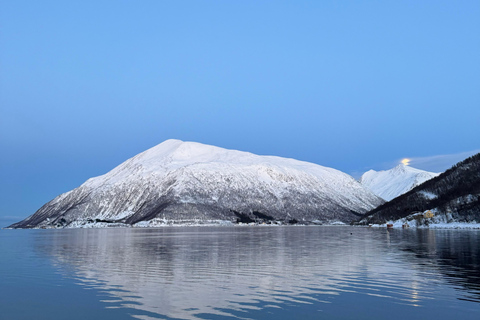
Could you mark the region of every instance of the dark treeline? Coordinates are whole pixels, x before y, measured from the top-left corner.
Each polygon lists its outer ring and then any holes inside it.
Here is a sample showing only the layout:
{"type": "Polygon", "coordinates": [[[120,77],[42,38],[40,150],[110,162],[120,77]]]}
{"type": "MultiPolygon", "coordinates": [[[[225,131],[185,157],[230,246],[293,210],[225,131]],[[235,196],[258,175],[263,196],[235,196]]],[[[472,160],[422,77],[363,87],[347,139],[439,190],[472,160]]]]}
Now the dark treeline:
{"type": "Polygon", "coordinates": [[[458,163],[440,175],[418,186],[406,193],[384,204],[365,214],[360,223],[384,223],[389,220],[396,220],[404,217],[416,212],[422,212],[429,209],[438,208],[445,213],[450,213],[453,219],[463,222],[474,221],[480,221],[480,153],[458,163]],[[434,194],[436,197],[429,196],[434,194]]]}

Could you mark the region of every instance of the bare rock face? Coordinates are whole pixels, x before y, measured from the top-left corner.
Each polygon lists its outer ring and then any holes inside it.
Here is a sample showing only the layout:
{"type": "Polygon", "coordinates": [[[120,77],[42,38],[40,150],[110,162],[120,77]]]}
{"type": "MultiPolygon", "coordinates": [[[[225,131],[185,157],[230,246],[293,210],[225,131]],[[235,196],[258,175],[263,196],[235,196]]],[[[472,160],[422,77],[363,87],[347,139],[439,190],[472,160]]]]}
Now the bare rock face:
{"type": "Polygon", "coordinates": [[[350,222],[357,219],[364,213],[380,205],[383,201],[348,175],[337,170],[301,161],[271,156],[262,156],[195,143],[176,140],[168,140],[126,161],[103,176],[92,178],[77,188],[59,196],[46,204],[30,217],[11,226],[13,228],[47,228],[117,226],[156,226],[168,223],[202,223],[228,221],[233,222],[297,222],[350,222]]]}

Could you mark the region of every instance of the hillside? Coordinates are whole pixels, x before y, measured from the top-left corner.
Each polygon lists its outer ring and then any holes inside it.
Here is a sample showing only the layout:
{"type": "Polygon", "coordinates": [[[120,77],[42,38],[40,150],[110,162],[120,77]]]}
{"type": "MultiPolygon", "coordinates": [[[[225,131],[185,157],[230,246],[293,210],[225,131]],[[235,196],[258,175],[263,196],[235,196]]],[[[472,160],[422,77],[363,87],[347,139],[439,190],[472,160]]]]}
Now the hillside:
{"type": "Polygon", "coordinates": [[[416,212],[423,212],[427,210],[433,210],[438,215],[443,216],[446,222],[465,222],[480,221],[480,153],[479,153],[455,165],[447,171],[404,194],[366,213],[360,221],[360,224],[381,223],[406,217],[416,212]]]}

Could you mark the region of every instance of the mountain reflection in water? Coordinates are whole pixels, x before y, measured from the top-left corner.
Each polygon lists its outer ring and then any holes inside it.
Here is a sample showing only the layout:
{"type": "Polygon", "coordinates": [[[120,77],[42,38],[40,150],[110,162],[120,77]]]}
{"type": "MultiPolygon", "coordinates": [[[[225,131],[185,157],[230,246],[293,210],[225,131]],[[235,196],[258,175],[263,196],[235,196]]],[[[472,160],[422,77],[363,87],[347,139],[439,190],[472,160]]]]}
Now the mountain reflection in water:
{"type": "Polygon", "coordinates": [[[109,293],[112,298],[105,302],[107,306],[137,310],[132,316],[139,319],[225,319],[291,318],[295,314],[304,319],[332,315],[339,319],[372,319],[372,312],[379,312],[379,318],[400,319],[423,319],[434,314],[437,319],[446,319],[452,316],[474,319],[480,310],[479,263],[480,232],[474,231],[410,230],[392,230],[346,227],[172,227],[153,229],[114,229],[58,230],[36,242],[37,250],[52,257],[59,268],[69,270],[83,286],[99,288],[109,293]]]}

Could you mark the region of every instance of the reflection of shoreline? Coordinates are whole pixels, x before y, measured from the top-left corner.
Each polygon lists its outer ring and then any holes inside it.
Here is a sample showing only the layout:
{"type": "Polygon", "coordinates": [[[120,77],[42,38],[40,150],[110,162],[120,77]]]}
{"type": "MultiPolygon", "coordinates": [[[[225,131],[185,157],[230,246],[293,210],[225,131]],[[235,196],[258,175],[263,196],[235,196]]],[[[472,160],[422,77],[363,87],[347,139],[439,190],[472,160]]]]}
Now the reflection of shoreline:
{"type": "Polygon", "coordinates": [[[243,310],[251,307],[258,301],[272,305],[280,306],[286,302],[318,303],[322,300],[329,302],[333,297],[346,292],[360,293],[409,305],[420,305],[436,295],[428,290],[429,280],[424,277],[424,268],[408,257],[411,253],[391,248],[398,243],[397,234],[364,228],[323,227],[273,228],[203,228],[126,229],[57,231],[49,244],[41,249],[63,264],[73,266],[77,277],[88,285],[93,282],[120,299],[123,306],[176,318],[195,319],[195,313],[228,315],[228,310],[243,310]]]}

